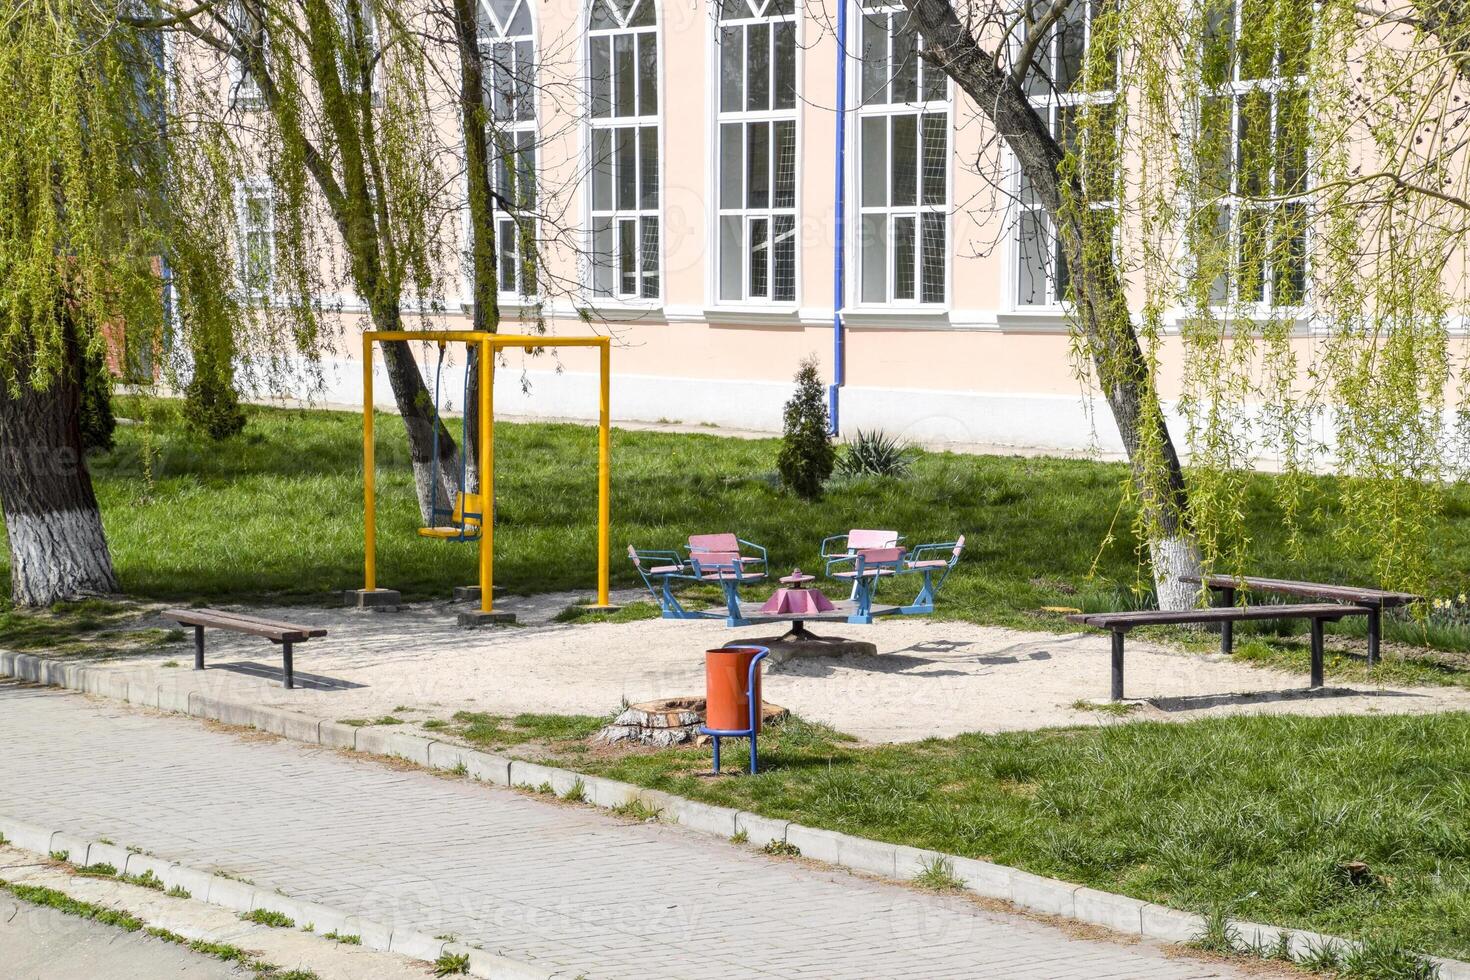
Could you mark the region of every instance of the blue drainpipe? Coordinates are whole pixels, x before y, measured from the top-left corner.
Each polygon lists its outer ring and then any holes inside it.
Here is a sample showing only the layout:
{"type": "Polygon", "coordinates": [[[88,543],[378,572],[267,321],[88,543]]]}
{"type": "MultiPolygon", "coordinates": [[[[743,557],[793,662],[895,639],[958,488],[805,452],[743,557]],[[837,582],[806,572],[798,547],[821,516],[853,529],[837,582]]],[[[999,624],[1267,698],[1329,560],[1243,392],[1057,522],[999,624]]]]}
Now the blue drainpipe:
{"type": "Polygon", "coordinates": [[[845,156],[846,147],[847,27],[848,0],[839,0],[836,30],[837,46],[835,168],[834,206],[835,214],[833,346],[833,382],[829,388],[829,414],[832,436],[840,435],[840,390],[845,382],[845,333],[842,316],[845,293],[845,156]]]}

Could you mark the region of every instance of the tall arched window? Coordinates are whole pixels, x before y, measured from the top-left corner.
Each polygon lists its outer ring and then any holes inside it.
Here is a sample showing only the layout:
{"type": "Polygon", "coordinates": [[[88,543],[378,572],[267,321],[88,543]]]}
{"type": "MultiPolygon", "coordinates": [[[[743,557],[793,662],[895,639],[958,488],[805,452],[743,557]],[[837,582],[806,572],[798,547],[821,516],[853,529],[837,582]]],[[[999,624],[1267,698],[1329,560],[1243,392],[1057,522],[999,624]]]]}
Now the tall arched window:
{"type": "Polygon", "coordinates": [[[624,299],[657,299],[660,294],[660,217],[659,77],[656,0],[590,0],[588,29],[589,85],[591,117],[591,222],[592,286],[594,295],[624,299]]]}
{"type": "Polygon", "coordinates": [[[719,168],[718,295],[721,302],[761,301],[794,302],[797,294],[796,202],[797,172],[796,131],[797,78],[794,0],[723,0],[719,14],[719,168]]]}
{"type": "Polygon", "coordinates": [[[491,155],[495,162],[492,180],[497,199],[495,203],[496,241],[499,268],[498,283],[500,292],[528,296],[536,292],[534,234],[536,151],[535,51],[529,0],[481,0],[479,23],[480,44],[488,64],[489,83],[487,97],[491,118],[491,155]]]}
{"type": "Polygon", "coordinates": [[[920,56],[924,43],[910,22],[910,14],[898,0],[862,0],[862,64],[858,118],[860,238],[859,299],[864,304],[910,303],[941,304],[947,297],[948,214],[950,209],[948,174],[950,100],[948,79],[940,68],[920,56]]]}

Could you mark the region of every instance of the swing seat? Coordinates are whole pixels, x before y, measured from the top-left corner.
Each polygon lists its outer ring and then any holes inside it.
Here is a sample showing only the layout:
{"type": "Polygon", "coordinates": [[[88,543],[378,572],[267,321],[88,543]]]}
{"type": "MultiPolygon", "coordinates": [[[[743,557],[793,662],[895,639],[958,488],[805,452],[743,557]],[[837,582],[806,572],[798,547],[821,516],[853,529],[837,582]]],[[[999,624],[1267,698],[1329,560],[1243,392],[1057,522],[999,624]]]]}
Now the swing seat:
{"type": "MultiPolygon", "coordinates": [[[[481,526],[480,495],[476,493],[469,494],[460,491],[456,496],[455,508],[447,513],[451,523],[447,525],[440,525],[418,528],[418,534],[422,537],[443,540],[474,540],[479,538],[481,526]]],[[[435,518],[447,512],[441,510],[435,513],[435,518]]]]}

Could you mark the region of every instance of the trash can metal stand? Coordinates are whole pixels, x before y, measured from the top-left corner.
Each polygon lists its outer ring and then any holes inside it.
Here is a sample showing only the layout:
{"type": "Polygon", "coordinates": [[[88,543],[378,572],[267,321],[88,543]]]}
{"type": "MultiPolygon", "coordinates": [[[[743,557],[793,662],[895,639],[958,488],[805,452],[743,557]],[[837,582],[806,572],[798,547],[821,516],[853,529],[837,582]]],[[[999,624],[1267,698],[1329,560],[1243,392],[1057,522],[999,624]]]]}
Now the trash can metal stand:
{"type": "Polygon", "coordinates": [[[751,644],[741,644],[742,648],[758,651],[750,663],[747,674],[746,696],[748,704],[748,727],[744,729],[714,729],[702,724],[699,729],[700,733],[710,736],[713,741],[713,772],[717,775],[720,771],[720,739],[727,737],[745,737],[749,739],[749,774],[754,775],[757,771],[757,736],[762,704],[756,692],[756,683],[761,661],[769,655],[769,649],[751,644]]]}

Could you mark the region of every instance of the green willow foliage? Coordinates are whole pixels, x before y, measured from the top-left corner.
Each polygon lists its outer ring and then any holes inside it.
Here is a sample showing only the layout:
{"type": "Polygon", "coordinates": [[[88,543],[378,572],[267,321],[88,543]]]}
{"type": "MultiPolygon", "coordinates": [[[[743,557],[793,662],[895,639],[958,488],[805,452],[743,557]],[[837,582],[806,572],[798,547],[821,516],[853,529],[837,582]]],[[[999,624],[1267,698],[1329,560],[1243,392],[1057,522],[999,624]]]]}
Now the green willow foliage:
{"type": "MultiPolygon", "coordinates": [[[[1470,87],[1446,32],[1378,19],[1349,0],[1107,0],[1091,4],[1090,39],[1064,144],[1064,213],[1082,216],[1083,252],[1095,263],[1114,262],[1128,280],[1131,311],[1117,310],[1108,329],[1136,332],[1145,351],[1146,377],[1137,380],[1156,405],[1164,361],[1181,365],[1179,409],[1188,426],[1189,519],[1207,567],[1241,573],[1252,567],[1246,518],[1251,466],[1265,455],[1281,459],[1282,476],[1272,482],[1283,519],[1295,535],[1317,525],[1338,536],[1343,549],[1370,556],[1383,584],[1424,589],[1444,485],[1462,477],[1467,415],[1459,319],[1467,312],[1463,269],[1470,210],[1464,137],[1470,87]],[[1334,512],[1319,516],[1325,498],[1309,494],[1312,473],[1337,472],[1334,512]]],[[[1145,468],[1162,466],[1163,446],[1144,446],[1145,468]]],[[[1140,540],[1158,518],[1139,507],[1140,540]]],[[[1073,353],[1081,371],[1088,364],[1080,337],[1073,353]]]]}
{"type": "Polygon", "coordinates": [[[118,26],[114,10],[78,0],[28,0],[12,5],[0,21],[0,227],[0,379],[14,395],[26,389],[45,390],[73,366],[75,348],[87,364],[101,365],[109,334],[135,351],[156,346],[164,330],[159,256],[169,254],[181,291],[184,322],[229,337],[228,270],[215,257],[229,252],[217,225],[193,226],[174,205],[184,197],[195,214],[228,208],[226,193],[209,179],[200,183],[187,147],[164,138],[165,94],[158,36],[118,26]]]}

